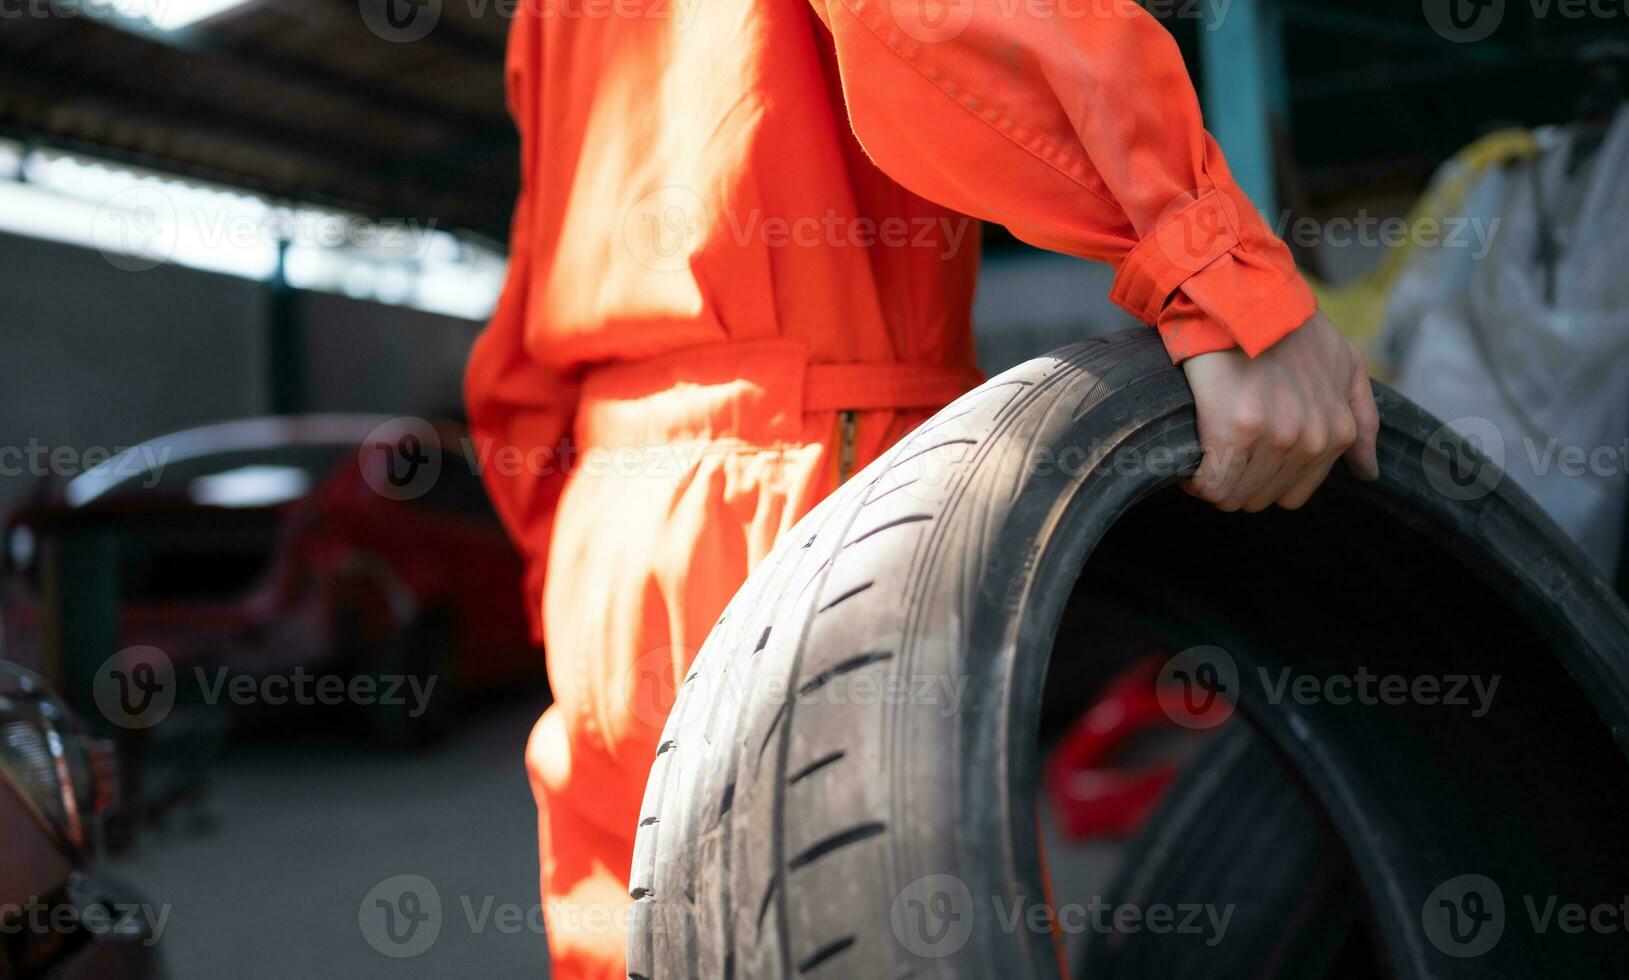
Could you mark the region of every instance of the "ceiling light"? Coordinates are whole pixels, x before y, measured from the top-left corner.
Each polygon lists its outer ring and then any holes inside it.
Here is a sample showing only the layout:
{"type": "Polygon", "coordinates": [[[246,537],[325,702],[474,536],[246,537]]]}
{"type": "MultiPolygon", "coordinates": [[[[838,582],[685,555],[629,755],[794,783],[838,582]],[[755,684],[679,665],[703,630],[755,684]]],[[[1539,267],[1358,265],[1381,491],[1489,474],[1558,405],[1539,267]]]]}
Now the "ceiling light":
{"type": "Polygon", "coordinates": [[[249,0],[89,0],[91,6],[100,8],[116,16],[164,31],[179,30],[244,4],[249,0]]]}

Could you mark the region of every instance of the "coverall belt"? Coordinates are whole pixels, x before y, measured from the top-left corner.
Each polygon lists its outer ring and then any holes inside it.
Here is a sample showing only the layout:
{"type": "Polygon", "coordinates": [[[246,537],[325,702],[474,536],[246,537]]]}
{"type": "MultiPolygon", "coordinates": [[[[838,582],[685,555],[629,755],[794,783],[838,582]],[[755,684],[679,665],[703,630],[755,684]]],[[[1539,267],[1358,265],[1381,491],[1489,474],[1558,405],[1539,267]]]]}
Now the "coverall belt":
{"type": "Polygon", "coordinates": [[[804,416],[823,412],[936,410],[984,380],[976,372],[897,363],[810,363],[806,345],[797,340],[735,341],[685,349],[634,362],[620,362],[590,371],[584,379],[575,433],[579,445],[626,444],[630,439],[645,445],[736,438],[761,446],[804,441],[804,416]]]}

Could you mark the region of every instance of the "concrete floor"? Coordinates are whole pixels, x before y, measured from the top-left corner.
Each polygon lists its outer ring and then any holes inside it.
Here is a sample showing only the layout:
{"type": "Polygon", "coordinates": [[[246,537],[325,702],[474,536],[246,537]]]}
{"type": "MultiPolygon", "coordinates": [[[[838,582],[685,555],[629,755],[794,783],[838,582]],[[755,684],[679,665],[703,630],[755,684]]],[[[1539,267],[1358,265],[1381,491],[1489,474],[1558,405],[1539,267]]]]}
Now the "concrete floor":
{"type": "MultiPolygon", "coordinates": [[[[218,766],[206,806],[207,830],[185,812],[174,813],[159,829],[144,830],[132,851],[102,865],[102,870],[132,885],[166,917],[159,945],[172,980],[461,977],[547,978],[546,943],[537,919],[535,813],[522,766],[523,743],[541,705],[528,698],[483,710],[431,751],[415,754],[384,752],[332,730],[238,744],[218,766]],[[403,889],[415,891],[419,914],[432,913],[416,933],[400,928],[394,940],[386,934],[380,898],[409,913],[403,889]]],[[[1086,903],[1107,884],[1120,850],[1114,843],[1066,844],[1042,809],[1056,903],[1086,903]]],[[[1073,961],[1085,937],[1071,934],[1064,938],[1073,961]]]]}
{"type": "MultiPolygon", "coordinates": [[[[472,720],[429,753],[391,754],[333,735],[235,747],[220,765],[207,811],[215,827],[201,831],[179,814],[163,830],[145,832],[132,852],[105,863],[104,869],[138,887],[155,906],[169,908],[160,944],[172,980],[286,978],[546,977],[546,946],[537,924],[536,818],[522,764],[524,741],[541,705],[509,702],[472,720]],[[398,945],[384,936],[376,903],[381,896],[400,905],[402,879],[377,887],[398,875],[418,875],[432,884],[440,906],[440,931],[426,944],[434,918],[398,945]],[[423,951],[409,957],[387,956],[369,943],[370,936],[391,953],[423,951]]],[[[432,908],[429,890],[415,879],[421,917],[432,908]]]]}
{"type": "MultiPolygon", "coordinates": [[[[546,942],[537,925],[536,817],[521,762],[525,738],[543,704],[527,701],[486,710],[432,751],[418,755],[384,752],[330,730],[291,739],[261,739],[234,747],[217,769],[206,812],[211,829],[201,830],[180,813],[159,831],[144,830],[134,850],[106,863],[101,870],[131,883],[167,915],[160,944],[172,980],[284,978],[547,977],[546,942]],[[440,929],[426,945],[429,923],[397,945],[382,933],[381,897],[400,905],[404,886],[417,892],[421,913],[433,888],[440,905],[440,929]],[[415,955],[387,956],[368,941],[371,936],[388,951],[415,955]]],[[[980,363],[992,374],[1084,335],[1124,328],[1130,323],[1104,300],[1113,274],[1106,268],[1057,256],[988,262],[978,298],[980,363]]],[[[1084,901],[1101,888],[1113,867],[1113,845],[1067,846],[1046,828],[1057,902],[1084,901]]]]}

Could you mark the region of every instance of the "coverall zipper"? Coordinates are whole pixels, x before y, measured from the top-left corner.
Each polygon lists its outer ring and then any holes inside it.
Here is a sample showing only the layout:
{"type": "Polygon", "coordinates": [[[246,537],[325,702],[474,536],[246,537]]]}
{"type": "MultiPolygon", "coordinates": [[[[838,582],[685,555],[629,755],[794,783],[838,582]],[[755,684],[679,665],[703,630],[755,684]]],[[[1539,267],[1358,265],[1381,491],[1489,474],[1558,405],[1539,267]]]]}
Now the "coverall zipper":
{"type": "Polygon", "coordinates": [[[857,412],[850,410],[839,412],[838,484],[842,485],[852,476],[855,467],[858,420],[857,412]]]}

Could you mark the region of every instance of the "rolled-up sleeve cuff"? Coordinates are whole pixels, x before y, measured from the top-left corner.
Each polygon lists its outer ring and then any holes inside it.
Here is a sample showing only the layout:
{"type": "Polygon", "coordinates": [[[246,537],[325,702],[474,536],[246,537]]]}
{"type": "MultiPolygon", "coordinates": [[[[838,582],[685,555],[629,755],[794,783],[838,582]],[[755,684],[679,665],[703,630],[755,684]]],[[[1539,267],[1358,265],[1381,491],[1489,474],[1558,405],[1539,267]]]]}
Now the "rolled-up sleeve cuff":
{"type": "Polygon", "coordinates": [[[1236,346],[1255,357],[1311,318],[1317,310],[1316,298],[1295,267],[1291,254],[1253,212],[1243,213],[1233,194],[1211,189],[1190,200],[1174,203],[1120,265],[1110,299],[1138,319],[1157,326],[1174,361],[1236,346]]]}
{"type": "MultiPolygon", "coordinates": [[[[1317,311],[1317,297],[1292,265],[1287,271],[1250,253],[1236,252],[1190,279],[1182,287],[1182,296],[1198,312],[1226,331],[1247,355],[1256,357],[1312,318],[1317,311]]],[[[1173,303],[1162,316],[1172,315],[1173,303]]]]}
{"type": "Polygon", "coordinates": [[[1226,194],[1209,189],[1192,200],[1174,202],[1160,217],[1153,229],[1128,253],[1118,268],[1110,300],[1145,323],[1155,324],[1173,295],[1189,280],[1224,258],[1240,245],[1238,214],[1226,194]]]}
{"type": "Polygon", "coordinates": [[[1178,294],[1157,321],[1156,326],[1173,364],[1180,364],[1187,359],[1208,353],[1238,348],[1238,343],[1226,329],[1204,314],[1182,295],[1178,294]]]}

